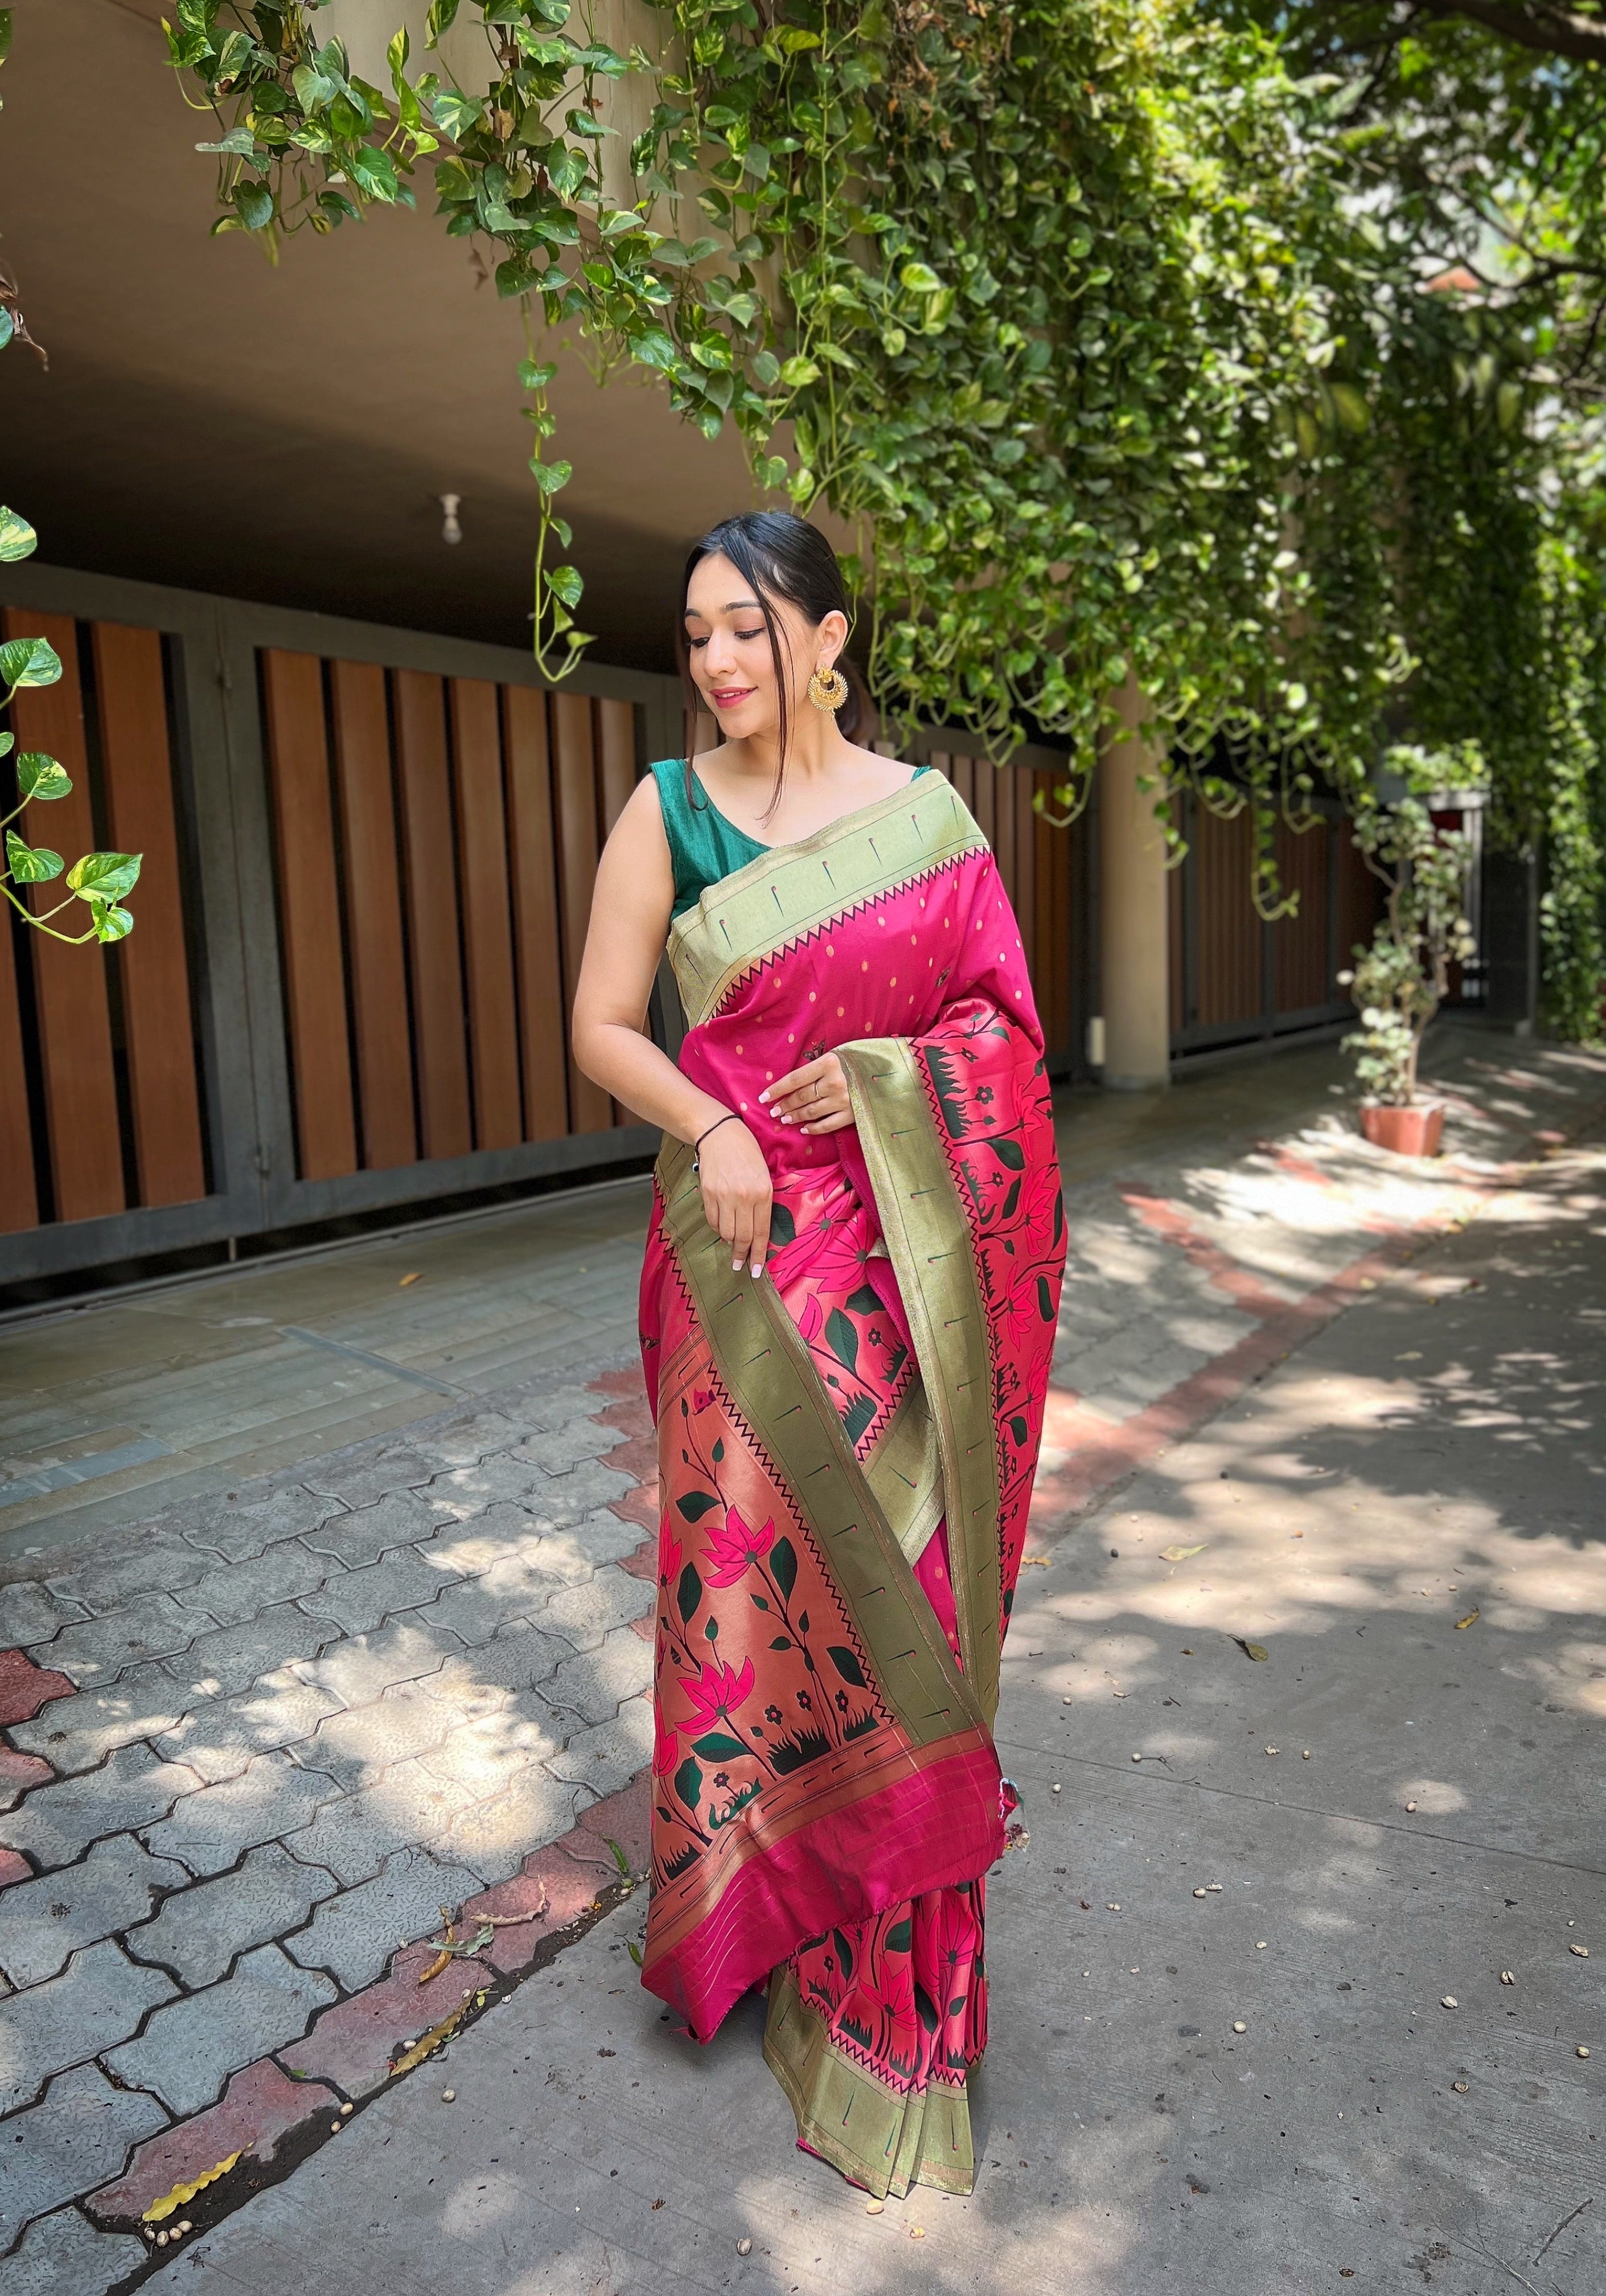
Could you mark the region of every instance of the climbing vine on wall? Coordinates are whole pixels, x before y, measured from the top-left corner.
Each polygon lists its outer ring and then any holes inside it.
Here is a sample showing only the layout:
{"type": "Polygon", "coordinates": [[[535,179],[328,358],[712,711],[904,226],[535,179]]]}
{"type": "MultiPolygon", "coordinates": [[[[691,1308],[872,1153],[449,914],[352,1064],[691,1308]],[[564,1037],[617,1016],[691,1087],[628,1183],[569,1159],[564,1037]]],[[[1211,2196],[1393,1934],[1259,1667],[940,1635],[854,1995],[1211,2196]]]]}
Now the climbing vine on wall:
{"type": "Polygon", "coordinates": [[[419,55],[398,30],[382,88],[355,73],[323,0],[175,0],[171,56],[215,119],[220,230],[247,232],[268,249],[423,193],[448,233],[475,242],[531,329],[521,372],[538,508],[535,640],[543,668],[560,676],[585,646],[549,387],[564,339],[659,372],[678,411],[708,436],[735,424],[762,490],[847,519],[856,537],[872,679],[882,705],[909,718],[968,723],[996,748],[1028,728],[1069,741],[1075,805],[1115,685],[1136,679],[1174,759],[1211,804],[1253,807],[1258,902],[1278,910],[1272,828],[1323,781],[1363,805],[1384,730],[1482,742],[1493,767],[1497,826],[1569,856],[1546,915],[1554,997],[1577,1025],[1598,946],[1598,679],[1577,619],[1593,578],[1541,493],[1540,341],[1524,317],[1427,291],[1407,215],[1348,197],[1364,139],[1332,74],[1295,78],[1272,29],[1177,0],[433,0],[419,55]],[[620,132],[619,83],[639,90],[633,139],[620,132]]]}

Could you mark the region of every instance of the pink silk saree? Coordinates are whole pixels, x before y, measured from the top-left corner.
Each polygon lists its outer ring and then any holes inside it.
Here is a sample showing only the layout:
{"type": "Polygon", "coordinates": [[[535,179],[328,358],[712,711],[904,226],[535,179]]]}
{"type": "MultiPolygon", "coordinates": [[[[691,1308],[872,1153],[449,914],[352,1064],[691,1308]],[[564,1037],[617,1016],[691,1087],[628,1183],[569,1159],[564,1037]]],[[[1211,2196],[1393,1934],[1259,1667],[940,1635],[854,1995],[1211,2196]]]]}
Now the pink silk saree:
{"type": "Polygon", "coordinates": [[[770,850],[708,889],[671,930],[669,951],[687,1021],[682,1070],[746,1118],[770,1162],[775,1201],[765,1275],[738,1274],[704,1217],[691,1150],[665,1144],[641,1288],[643,1364],[659,1434],[662,1509],[656,1640],[652,1884],[643,1980],[706,2040],[749,1988],[769,1981],[766,2057],[794,2106],[800,2142],[879,2196],[922,2182],[968,2192],[974,2176],[965,2079],[987,2043],[984,1890],[1014,1802],[992,1742],[1002,1648],[1025,1535],[1064,1259],[1064,1227],[1042,1041],[1016,922],[985,839],[949,783],[934,772],[797,845],[770,850]],[[759,1108],[762,1086],[829,1049],[848,1075],[856,1126],[811,1140],[759,1108]]]}

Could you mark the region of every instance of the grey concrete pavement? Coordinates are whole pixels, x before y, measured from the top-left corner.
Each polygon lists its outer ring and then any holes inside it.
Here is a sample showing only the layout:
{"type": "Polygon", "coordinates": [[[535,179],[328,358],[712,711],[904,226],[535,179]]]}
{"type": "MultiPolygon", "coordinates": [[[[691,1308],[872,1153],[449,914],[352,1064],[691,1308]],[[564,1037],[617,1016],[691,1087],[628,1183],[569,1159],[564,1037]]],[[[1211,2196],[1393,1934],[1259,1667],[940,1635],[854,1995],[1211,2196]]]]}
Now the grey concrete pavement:
{"type": "Polygon", "coordinates": [[[792,2146],[789,2110],[758,2057],[758,2008],[747,2004],[706,2052],[677,2039],[639,1990],[627,1949],[643,1915],[632,1900],[457,2038],[416,2078],[382,2092],[289,2182],[258,2195],[156,2276],[176,2296],[262,2296],[309,2278],[325,2296],[618,2296],[1015,2290],[1075,2296],[1281,2296],[1430,2286],[1446,2296],[1590,2296],[1606,2284],[1606,1843],[1601,1797],[1606,1677],[1606,1146],[1563,1152],[1373,1289],[1240,1399],[1077,1519],[1027,1570],[1010,1641],[1000,1741],[1027,1793],[1030,1847],[1005,1860],[988,1897],[994,2042],[978,2095],[979,2186],[967,2201],[922,2193],[880,2211],[792,2146]]]}

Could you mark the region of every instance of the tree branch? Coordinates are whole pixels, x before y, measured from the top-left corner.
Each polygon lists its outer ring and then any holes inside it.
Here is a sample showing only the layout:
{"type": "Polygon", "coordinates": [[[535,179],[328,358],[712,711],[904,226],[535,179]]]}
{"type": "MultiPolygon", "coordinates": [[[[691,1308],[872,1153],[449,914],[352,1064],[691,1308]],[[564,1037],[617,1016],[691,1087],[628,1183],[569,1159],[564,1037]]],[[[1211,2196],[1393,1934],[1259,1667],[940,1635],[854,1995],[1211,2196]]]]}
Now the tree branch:
{"type": "Polygon", "coordinates": [[[1462,17],[1479,24],[1517,45],[1583,62],[1606,63],[1606,20],[1581,15],[1545,0],[1416,0],[1422,13],[1441,18],[1462,17]]]}

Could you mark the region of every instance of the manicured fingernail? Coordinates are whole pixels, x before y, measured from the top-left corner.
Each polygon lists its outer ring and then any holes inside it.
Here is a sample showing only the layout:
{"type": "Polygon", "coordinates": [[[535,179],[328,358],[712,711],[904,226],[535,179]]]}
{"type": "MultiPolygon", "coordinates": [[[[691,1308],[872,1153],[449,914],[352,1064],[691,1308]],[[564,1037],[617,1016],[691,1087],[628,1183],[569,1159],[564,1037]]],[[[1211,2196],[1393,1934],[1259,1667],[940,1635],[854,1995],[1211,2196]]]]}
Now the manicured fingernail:
{"type": "Polygon", "coordinates": [[[761,1090],[758,1095],[760,1104],[767,1104],[770,1095],[768,1089],[761,1090]]]}
{"type": "Polygon", "coordinates": [[[788,1115],[783,1114],[779,1119],[780,1123],[783,1126],[790,1126],[793,1119],[788,1115]]]}
{"type": "Polygon", "coordinates": [[[733,1272],[739,1272],[742,1263],[739,1259],[733,1260],[733,1272]]]}
{"type": "Polygon", "coordinates": [[[753,1279],[757,1280],[762,1274],[762,1263],[756,1262],[751,1266],[750,1274],[753,1279]]]}

